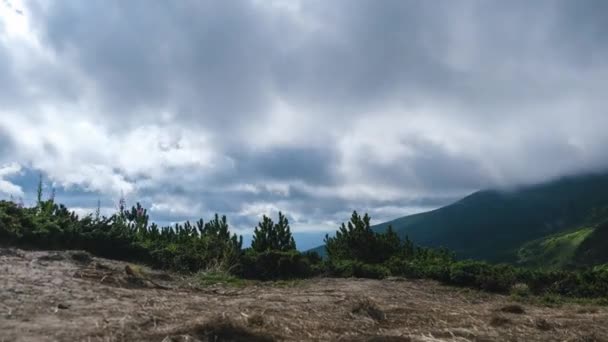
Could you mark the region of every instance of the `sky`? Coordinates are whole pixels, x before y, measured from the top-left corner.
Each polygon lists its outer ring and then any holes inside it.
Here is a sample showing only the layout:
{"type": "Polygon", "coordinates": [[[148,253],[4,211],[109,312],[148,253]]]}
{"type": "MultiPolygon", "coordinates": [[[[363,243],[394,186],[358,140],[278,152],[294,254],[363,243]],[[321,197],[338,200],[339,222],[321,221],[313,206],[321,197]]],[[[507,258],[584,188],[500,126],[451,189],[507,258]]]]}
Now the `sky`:
{"type": "Polygon", "coordinates": [[[121,195],[131,204],[141,201],[156,222],[170,223],[225,213],[234,231],[248,235],[263,214],[275,216],[279,210],[287,214],[301,249],[319,243],[324,233],[333,231],[355,211],[368,212],[376,223],[442,206],[480,189],[536,183],[571,174],[604,171],[608,165],[608,95],[608,2],[600,0],[479,1],[337,0],[250,0],[198,1],[96,0],[28,1],[0,0],[0,199],[21,198],[27,203],[33,202],[38,174],[44,175],[46,193],[56,187],[57,199],[82,215],[94,211],[99,200],[104,213],[112,214],[121,195]]]}

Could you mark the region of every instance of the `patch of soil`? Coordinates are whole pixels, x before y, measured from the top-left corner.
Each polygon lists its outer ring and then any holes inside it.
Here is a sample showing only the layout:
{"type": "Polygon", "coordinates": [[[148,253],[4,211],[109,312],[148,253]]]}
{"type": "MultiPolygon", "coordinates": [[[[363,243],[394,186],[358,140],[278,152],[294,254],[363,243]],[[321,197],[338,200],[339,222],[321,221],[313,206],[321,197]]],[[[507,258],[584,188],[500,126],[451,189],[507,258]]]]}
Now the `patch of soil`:
{"type": "Polygon", "coordinates": [[[554,341],[608,341],[608,308],[568,304],[558,307],[546,307],[527,304],[525,310],[519,310],[509,297],[443,286],[432,281],[414,280],[382,280],[321,278],[305,280],[290,286],[277,286],[270,283],[256,283],[241,288],[227,285],[198,286],[195,278],[149,270],[144,267],[90,256],[90,261],[73,260],[74,251],[30,251],[0,248],[0,342],[59,341],[143,341],[334,341],[554,341]],[[132,274],[127,274],[127,266],[132,267],[132,274]]]}

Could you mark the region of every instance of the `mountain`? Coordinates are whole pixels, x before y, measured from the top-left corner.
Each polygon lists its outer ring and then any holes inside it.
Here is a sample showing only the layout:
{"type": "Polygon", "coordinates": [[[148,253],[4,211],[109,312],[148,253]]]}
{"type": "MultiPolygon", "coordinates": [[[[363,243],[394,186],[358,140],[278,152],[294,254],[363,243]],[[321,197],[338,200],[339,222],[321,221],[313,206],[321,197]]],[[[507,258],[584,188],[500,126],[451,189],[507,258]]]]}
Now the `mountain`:
{"type": "MultiPolygon", "coordinates": [[[[570,260],[576,255],[586,254],[577,248],[597,248],[608,245],[608,240],[590,242],[586,239],[596,239],[595,228],[608,217],[608,173],[566,177],[546,183],[507,190],[486,190],[476,192],[452,204],[432,211],[400,218],[374,226],[376,231],[384,231],[390,224],[401,237],[407,236],[420,245],[431,247],[445,247],[455,252],[457,257],[481,259],[493,262],[530,263],[525,258],[525,250],[538,254],[540,248],[553,248],[553,253],[562,253],[561,248],[571,248],[560,257],[570,260]],[[551,237],[556,238],[559,234],[569,232],[574,235],[562,236],[557,242],[543,244],[541,240],[551,237]],[[574,246],[565,242],[573,239],[574,246]]],[[[596,252],[588,252],[589,258],[593,258],[596,252]]],[[[324,250],[322,246],[314,250],[318,251],[324,250]]],[[[562,259],[558,264],[566,262],[562,259]]]]}

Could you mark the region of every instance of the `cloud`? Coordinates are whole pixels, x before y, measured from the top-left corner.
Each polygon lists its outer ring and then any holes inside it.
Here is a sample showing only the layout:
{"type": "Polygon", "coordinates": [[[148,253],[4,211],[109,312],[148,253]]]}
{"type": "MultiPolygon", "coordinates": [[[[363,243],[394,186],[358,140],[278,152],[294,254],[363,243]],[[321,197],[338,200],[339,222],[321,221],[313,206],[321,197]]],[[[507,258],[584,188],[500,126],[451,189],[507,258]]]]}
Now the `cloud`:
{"type": "Polygon", "coordinates": [[[9,163],[11,164],[0,165],[0,194],[18,197],[23,195],[23,189],[18,185],[14,184],[4,178],[19,174],[22,170],[20,165],[15,163],[9,163]]]}
{"type": "Polygon", "coordinates": [[[349,210],[369,211],[376,220],[384,220],[442,205],[478,189],[537,182],[568,174],[607,169],[608,160],[605,155],[608,100],[604,94],[608,81],[607,5],[602,1],[466,1],[456,2],[344,0],[332,1],[187,1],[175,2],[71,0],[58,2],[32,1],[23,6],[23,16],[0,11],[0,87],[0,142],[1,162],[16,162],[29,170],[42,170],[74,208],[94,208],[99,197],[110,208],[122,192],[130,201],[141,200],[159,222],[172,222],[220,213],[227,214],[233,225],[244,231],[252,228],[262,213],[287,212],[296,231],[324,230],[347,218],[349,210]]]}

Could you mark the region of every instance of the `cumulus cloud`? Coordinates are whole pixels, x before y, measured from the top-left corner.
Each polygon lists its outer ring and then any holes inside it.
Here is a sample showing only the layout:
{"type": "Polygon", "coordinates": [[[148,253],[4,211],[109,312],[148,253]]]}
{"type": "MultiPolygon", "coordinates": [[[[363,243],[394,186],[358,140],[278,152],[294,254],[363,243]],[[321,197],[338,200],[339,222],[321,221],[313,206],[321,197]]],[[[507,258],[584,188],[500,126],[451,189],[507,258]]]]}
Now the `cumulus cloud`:
{"type": "Polygon", "coordinates": [[[21,173],[21,165],[14,163],[10,164],[0,165],[0,194],[12,196],[22,196],[23,192],[22,188],[18,185],[15,184],[10,181],[5,179],[5,177],[12,176],[21,173]]]}
{"type": "Polygon", "coordinates": [[[56,186],[66,189],[66,200],[83,212],[101,197],[107,207],[121,193],[148,206],[156,220],[173,222],[218,212],[227,214],[232,224],[244,231],[252,228],[261,214],[287,211],[296,231],[325,230],[347,218],[352,209],[368,211],[379,221],[439,206],[481,188],[537,182],[567,174],[603,170],[608,166],[605,155],[608,100],[604,94],[608,81],[608,45],[606,41],[608,7],[604,1],[465,1],[457,2],[344,0],[200,1],[161,2],[139,1],[45,1],[10,2],[22,10],[23,16],[0,5],[0,88],[0,162],[17,162],[24,167],[43,171],[56,186]],[[69,193],[90,193],[90,197],[70,197],[69,193]]]}

